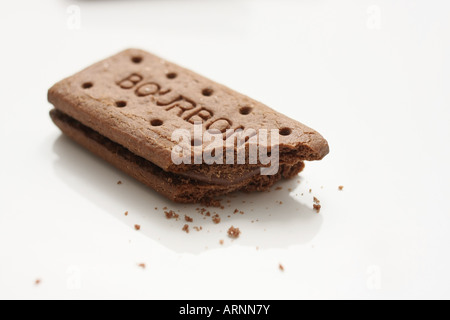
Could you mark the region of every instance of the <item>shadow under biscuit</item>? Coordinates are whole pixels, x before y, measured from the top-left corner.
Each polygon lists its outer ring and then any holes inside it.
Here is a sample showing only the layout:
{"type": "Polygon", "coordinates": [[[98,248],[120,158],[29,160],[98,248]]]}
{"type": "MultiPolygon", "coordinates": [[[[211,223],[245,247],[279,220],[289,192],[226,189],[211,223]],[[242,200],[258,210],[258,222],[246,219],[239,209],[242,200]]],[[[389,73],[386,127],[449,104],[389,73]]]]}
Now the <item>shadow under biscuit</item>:
{"type": "Polygon", "coordinates": [[[207,250],[225,248],[231,245],[258,247],[262,250],[272,248],[286,248],[293,245],[309,243],[320,230],[324,218],[291,196],[287,190],[297,186],[296,178],[276,184],[284,190],[260,193],[235,193],[221,198],[224,208],[205,208],[210,212],[210,216],[200,214],[198,209],[204,206],[197,204],[180,204],[174,203],[87,151],[62,134],[54,141],[53,150],[58,157],[53,164],[56,175],[75,191],[131,228],[137,224],[141,226],[140,233],[161,244],[177,253],[199,254],[207,250]],[[237,240],[231,240],[227,235],[227,229],[231,226],[240,228],[242,234],[237,240]],[[179,220],[167,219],[163,211],[173,210],[180,216],[179,220]],[[220,216],[222,222],[215,224],[211,217],[216,213],[220,216]],[[188,234],[181,230],[186,223],[190,226],[188,234]],[[189,223],[184,220],[185,214],[195,220],[189,223]],[[219,244],[219,240],[224,240],[224,245],[219,244]],[[234,214],[235,208],[240,212],[234,214]],[[125,211],[130,212],[126,217],[125,211]],[[118,180],[123,183],[118,185],[118,180]]]}

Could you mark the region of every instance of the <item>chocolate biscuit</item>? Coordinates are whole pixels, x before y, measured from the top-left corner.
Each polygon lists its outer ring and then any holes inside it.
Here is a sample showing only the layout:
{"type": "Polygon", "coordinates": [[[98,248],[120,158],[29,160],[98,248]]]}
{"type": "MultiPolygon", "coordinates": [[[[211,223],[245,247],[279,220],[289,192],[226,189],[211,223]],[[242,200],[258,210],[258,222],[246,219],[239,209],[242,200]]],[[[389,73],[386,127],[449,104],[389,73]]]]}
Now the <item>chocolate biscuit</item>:
{"type": "MultiPolygon", "coordinates": [[[[237,190],[248,191],[260,191],[265,190],[282,178],[294,177],[303,169],[305,160],[320,160],[329,152],[328,145],[325,139],[315,131],[283,115],[256,101],[181,67],[141,50],[130,49],[95,64],[80,72],[55,84],[48,92],[48,99],[55,107],[50,114],[54,122],[64,133],[89,150],[165,196],[177,202],[199,202],[237,190]],[[216,129],[226,140],[229,129],[279,129],[279,171],[272,175],[260,175],[261,163],[229,164],[175,164],[171,159],[172,150],[178,143],[172,140],[173,131],[181,128],[193,133],[194,124],[201,124],[203,130],[216,129]]],[[[250,148],[250,140],[244,147],[250,148]]]]}

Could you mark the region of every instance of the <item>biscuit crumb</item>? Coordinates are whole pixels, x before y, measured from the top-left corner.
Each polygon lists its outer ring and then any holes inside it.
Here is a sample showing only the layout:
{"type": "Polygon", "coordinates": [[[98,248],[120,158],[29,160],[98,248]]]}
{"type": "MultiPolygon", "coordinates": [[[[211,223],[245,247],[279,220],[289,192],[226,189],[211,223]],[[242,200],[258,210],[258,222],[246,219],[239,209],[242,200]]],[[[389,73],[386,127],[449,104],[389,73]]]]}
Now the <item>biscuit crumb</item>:
{"type": "Polygon", "coordinates": [[[158,210],[158,207],[155,207],[155,210],[158,210]]]}
{"type": "Polygon", "coordinates": [[[204,214],[206,211],[206,209],[204,208],[196,208],[196,212],[197,210],[201,215],[205,215],[204,214]]]}
{"type": "Polygon", "coordinates": [[[185,215],[185,221],[189,222],[193,222],[193,218],[189,217],[190,216],[185,215]]]}
{"type": "Polygon", "coordinates": [[[320,201],[315,197],[314,196],[313,200],[315,204],[320,204],[320,201]]]}
{"type": "Polygon", "coordinates": [[[41,279],[36,279],[35,282],[36,287],[37,286],[41,284],[41,279]]]}
{"type": "Polygon", "coordinates": [[[173,213],[175,212],[172,211],[166,211],[164,212],[167,219],[171,219],[173,217],[173,213]]]}
{"type": "Polygon", "coordinates": [[[139,267],[143,269],[147,268],[145,267],[147,266],[143,263],[139,263],[141,264],[138,264],[138,268],[139,267]]]}
{"type": "Polygon", "coordinates": [[[204,214],[209,217],[210,215],[211,217],[211,213],[208,211],[204,214]]]}
{"type": "Polygon", "coordinates": [[[276,187],[275,190],[278,190],[276,191],[281,190],[284,188],[280,187],[276,187]]]}
{"type": "Polygon", "coordinates": [[[118,181],[117,184],[117,185],[121,185],[122,183],[122,181],[118,181]]]}
{"type": "Polygon", "coordinates": [[[221,219],[219,215],[217,214],[215,214],[214,216],[213,214],[212,221],[216,224],[220,223],[221,219]]]}
{"type": "Polygon", "coordinates": [[[141,226],[137,224],[136,223],[134,227],[135,229],[135,230],[139,231],[141,228],[141,226]]]}
{"type": "Polygon", "coordinates": [[[314,204],[313,206],[314,210],[318,213],[320,213],[321,207],[322,206],[318,204],[314,204]]]}
{"type": "Polygon", "coordinates": [[[182,229],[182,231],[186,231],[184,232],[189,233],[189,225],[185,224],[182,229]]]}
{"type": "Polygon", "coordinates": [[[232,238],[238,238],[241,232],[240,232],[239,228],[235,228],[234,226],[231,226],[228,231],[228,233],[227,231],[229,237],[232,238]]]}
{"type": "Polygon", "coordinates": [[[309,193],[312,193],[312,189],[309,189],[309,193]]]}
{"type": "Polygon", "coordinates": [[[169,219],[173,218],[178,219],[179,217],[179,215],[172,210],[168,211],[166,211],[164,212],[167,219],[169,219]]]}
{"type": "Polygon", "coordinates": [[[202,227],[194,226],[193,228],[198,232],[202,230],[202,227]]]}
{"type": "Polygon", "coordinates": [[[221,246],[222,245],[224,244],[224,240],[220,240],[219,242],[221,246]]]}
{"type": "Polygon", "coordinates": [[[285,270],[283,265],[281,264],[279,264],[279,269],[284,272],[284,270],[285,270]]]}
{"type": "Polygon", "coordinates": [[[128,216],[128,212],[129,213],[127,210],[124,214],[126,216],[128,216]]]}
{"type": "Polygon", "coordinates": [[[233,213],[234,214],[239,213],[239,210],[237,209],[235,209],[233,213]]]}
{"type": "Polygon", "coordinates": [[[344,188],[344,186],[340,186],[338,187],[339,191],[342,191],[344,188]]]}

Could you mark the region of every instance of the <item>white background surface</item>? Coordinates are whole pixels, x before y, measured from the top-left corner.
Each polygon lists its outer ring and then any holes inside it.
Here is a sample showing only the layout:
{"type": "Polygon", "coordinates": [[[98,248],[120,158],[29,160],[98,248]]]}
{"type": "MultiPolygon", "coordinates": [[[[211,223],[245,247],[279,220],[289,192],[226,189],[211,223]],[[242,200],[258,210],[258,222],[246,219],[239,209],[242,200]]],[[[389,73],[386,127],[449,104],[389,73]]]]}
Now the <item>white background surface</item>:
{"type": "Polygon", "coordinates": [[[0,178],[0,298],[120,298],[185,299],[412,298],[450,298],[450,263],[449,148],[450,26],[448,1],[325,1],[164,0],[30,1],[2,1],[0,27],[2,40],[0,85],[2,94],[0,178]],[[217,225],[202,219],[193,206],[174,205],[64,138],[48,118],[47,89],[55,82],[127,47],[140,47],[189,68],[244,93],[318,130],[328,139],[332,152],[323,161],[309,164],[300,179],[281,183],[284,190],[261,194],[238,195],[225,210],[217,210],[223,221],[217,225]],[[165,206],[191,215],[203,231],[181,232],[183,221],[166,220],[161,208],[165,206]],[[241,238],[231,242],[225,231],[233,224],[242,230],[241,238]],[[312,211],[312,195],[320,199],[323,207],[319,215],[312,211]],[[235,208],[245,211],[245,215],[231,215],[235,208]],[[143,226],[140,232],[134,230],[134,223],[143,226]],[[145,271],[138,267],[139,262],[147,265],[145,271]],[[80,8],[79,26],[75,9],[80,8]],[[286,271],[277,269],[280,262],[286,271]]]}

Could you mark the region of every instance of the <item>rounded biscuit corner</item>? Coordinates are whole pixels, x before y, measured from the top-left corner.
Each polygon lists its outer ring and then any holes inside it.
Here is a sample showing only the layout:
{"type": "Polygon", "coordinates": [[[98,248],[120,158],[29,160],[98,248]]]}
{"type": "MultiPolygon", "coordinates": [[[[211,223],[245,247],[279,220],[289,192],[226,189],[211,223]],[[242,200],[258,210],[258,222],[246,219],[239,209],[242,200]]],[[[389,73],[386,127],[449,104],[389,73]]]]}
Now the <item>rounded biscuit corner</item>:
{"type": "Polygon", "coordinates": [[[309,144],[310,147],[314,154],[314,160],[321,160],[330,153],[330,148],[328,142],[323,136],[318,133],[316,133],[312,138],[309,144]]]}
{"type": "Polygon", "coordinates": [[[48,102],[52,103],[53,104],[58,93],[59,87],[59,83],[57,83],[48,89],[47,94],[47,98],[48,102]]]}
{"type": "Polygon", "coordinates": [[[141,55],[145,55],[148,53],[144,50],[139,48],[136,48],[132,47],[134,48],[129,48],[125,49],[118,54],[129,55],[137,55],[137,54],[141,55]]]}

